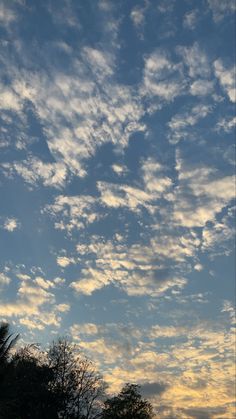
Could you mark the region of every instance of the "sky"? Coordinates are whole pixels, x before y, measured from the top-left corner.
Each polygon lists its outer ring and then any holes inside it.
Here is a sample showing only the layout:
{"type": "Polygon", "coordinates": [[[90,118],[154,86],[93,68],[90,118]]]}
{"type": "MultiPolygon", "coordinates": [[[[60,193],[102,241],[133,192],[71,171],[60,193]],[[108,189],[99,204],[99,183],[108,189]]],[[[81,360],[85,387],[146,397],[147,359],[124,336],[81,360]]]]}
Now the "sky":
{"type": "Polygon", "coordinates": [[[21,333],[21,342],[39,342],[44,346],[59,336],[68,336],[95,362],[108,384],[111,392],[117,392],[126,381],[138,383],[155,408],[159,418],[179,419],[234,419],[234,279],[235,147],[235,1],[229,0],[0,0],[0,295],[0,320],[10,322],[13,331],[21,333]]]}

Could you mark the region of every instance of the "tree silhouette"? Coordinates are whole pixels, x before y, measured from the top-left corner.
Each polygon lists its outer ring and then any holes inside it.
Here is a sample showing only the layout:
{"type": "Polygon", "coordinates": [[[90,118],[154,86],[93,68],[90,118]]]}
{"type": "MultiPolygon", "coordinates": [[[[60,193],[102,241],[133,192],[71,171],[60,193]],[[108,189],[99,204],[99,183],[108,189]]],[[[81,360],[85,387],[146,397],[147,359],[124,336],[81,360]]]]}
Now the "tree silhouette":
{"type": "Polygon", "coordinates": [[[151,419],[153,415],[151,404],[141,396],[139,386],[127,383],[118,395],[107,399],[104,403],[105,387],[104,382],[91,361],[81,354],[77,347],[64,338],[60,338],[50,346],[49,350],[43,351],[36,345],[29,345],[19,349],[9,357],[10,351],[18,337],[9,333],[9,324],[1,324],[0,329],[0,419],[123,419],[151,419]]]}
{"type": "Polygon", "coordinates": [[[52,373],[46,362],[39,357],[39,351],[35,351],[35,349],[31,344],[15,353],[9,363],[8,374],[5,383],[5,387],[2,396],[3,413],[1,417],[5,419],[54,419],[58,418],[54,406],[54,401],[51,393],[49,389],[49,383],[52,376],[52,373]]]}
{"type": "Polygon", "coordinates": [[[101,397],[103,396],[105,387],[101,377],[93,367],[93,363],[81,355],[77,350],[75,346],[65,339],[60,339],[56,342],[53,342],[48,353],[48,358],[49,366],[53,374],[50,386],[51,390],[55,396],[55,401],[57,409],[62,419],[70,419],[74,418],[89,419],[94,419],[98,417],[100,413],[101,397]]]}
{"type": "Polygon", "coordinates": [[[6,393],[7,384],[7,380],[10,372],[9,365],[9,358],[10,352],[13,347],[18,339],[18,334],[14,337],[10,332],[10,328],[8,323],[2,323],[0,326],[0,418],[4,416],[2,416],[3,409],[6,404],[4,401],[6,393]]]}
{"type": "Polygon", "coordinates": [[[118,395],[113,397],[106,400],[104,404],[104,408],[101,417],[103,419],[149,419],[153,418],[153,410],[151,404],[146,400],[142,399],[139,386],[134,384],[126,384],[118,395]]]}
{"type": "Polygon", "coordinates": [[[5,365],[9,355],[11,349],[15,344],[18,338],[18,334],[14,337],[13,338],[13,334],[10,333],[10,328],[8,323],[2,323],[0,326],[0,370],[1,372],[1,368],[5,365]]]}

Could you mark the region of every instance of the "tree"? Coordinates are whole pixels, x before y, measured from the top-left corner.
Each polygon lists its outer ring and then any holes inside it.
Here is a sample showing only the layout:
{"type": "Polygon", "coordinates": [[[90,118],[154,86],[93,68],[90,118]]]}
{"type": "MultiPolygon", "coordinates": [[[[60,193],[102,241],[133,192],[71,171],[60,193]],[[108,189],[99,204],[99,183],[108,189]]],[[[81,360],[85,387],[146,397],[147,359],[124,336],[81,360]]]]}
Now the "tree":
{"type": "Polygon", "coordinates": [[[5,381],[4,391],[2,395],[2,401],[3,409],[1,409],[0,418],[16,419],[58,419],[57,413],[55,410],[53,397],[49,389],[49,383],[52,377],[52,373],[47,364],[46,359],[43,359],[41,352],[33,345],[29,345],[24,348],[17,351],[13,356],[9,363],[9,368],[8,375],[5,381]]]}
{"type": "Polygon", "coordinates": [[[100,400],[104,393],[104,384],[101,377],[96,371],[91,361],[82,356],[75,346],[65,339],[60,339],[56,342],[53,342],[48,353],[48,364],[53,374],[50,384],[50,388],[55,398],[55,405],[61,419],[94,419],[98,417],[100,413],[100,400]]]}
{"type": "Polygon", "coordinates": [[[149,419],[153,418],[153,410],[151,404],[146,400],[142,399],[140,392],[139,386],[134,384],[126,384],[118,395],[113,397],[106,400],[104,404],[104,408],[101,417],[103,419],[149,419]]]}
{"type": "MultiPolygon", "coordinates": [[[[3,411],[3,401],[5,396],[6,390],[6,381],[9,375],[9,360],[10,352],[13,347],[18,339],[18,335],[14,336],[10,332],[10,328],[8,323],[2,323],[0,326],[0,412],[2,411],[3,411]]],[[[1,417],[1,413],[0,413],[0,417],[1,417]]]]}
{"type": "Polygon", "coordinates": [[[9,356],[10,351],[15,344],[19,336],[17,334],[14,338],[13,335],[14,334],[10,334],[9,325],[8,323],[2,323],[0,326],[0,372],[3,366],[4,367],[9,356]]]}

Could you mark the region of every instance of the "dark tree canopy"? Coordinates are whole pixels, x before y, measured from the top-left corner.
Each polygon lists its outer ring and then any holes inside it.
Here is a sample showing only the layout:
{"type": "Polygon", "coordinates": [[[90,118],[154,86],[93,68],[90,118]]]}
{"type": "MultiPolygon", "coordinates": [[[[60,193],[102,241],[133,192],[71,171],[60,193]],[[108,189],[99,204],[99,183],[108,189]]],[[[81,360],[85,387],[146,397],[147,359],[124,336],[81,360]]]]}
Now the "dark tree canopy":
{"type": "MultiPolygon", "coordinates": [[[[88,360],[78,352],[74,346],[66,339],[60,339],[52,344],[48,351],[44,352],[40,351],[36,346],[31,345],[19,350],[6,361],[7,369],[4,380],[0,382],[0,419],[95,419],[100,417],[101,409],[102,405],[101,400],[105,389],[103,381],[101,377],[96,371],[92,362],[88,360]]],[[[5,354],[10,342],[3,346],[5,354]]],[[[1,333],[6,337],[8,328],[4,328],[5,333],[1,333]]]]}
{"type": "Polygon", "coordinates": [[[139,386],[134,384],[126,384],[118,395],[106,400],[104,409],[102,415],[102,419],[149,419],[153,418],[153,412],[151,404],[147,400],[143,400],[139,390],[139,386]]]}
{"type": "Polygon", "coordinates": [[[53,378],[50,384],[50,388],[56,396],[57,409],[60,413],[60,418],[65,419],[69,418],[94,419],[100,416],[100,401],[104,393],[105,388],[101,377],[94,368],[93,363],[80,354],[72,344],[65,339],[60,339],[51,345],[48,355],[49,366],[53,373],[53,378]]]}
{"type": "Polygon", "coordinates": [[[0,327],[0,419],[123,419],[149,419],[153,418],[152,406],[148,401],[142,398],[139,386],[132,384],[126,384],[119,394],[104,401],[106,387],[104,382],[91,361],[81,354],[77,347],[65,338],[61,338],[51,344],[47,351],[43,351],[36,345],[29,345],[11,352],[18,337],[9,333],[9,325],[3,323],[0,327]]]}
{"type": "Polygon", "coordinates": [[[5,364],[7,360],[11,349],[15,344],[18,338],[18,335],[14,336],[10,333],[10,329],[9,324],[5,323],[1,323],[3,324],[0,324],[0,368],[5,365],[5,364]]]}

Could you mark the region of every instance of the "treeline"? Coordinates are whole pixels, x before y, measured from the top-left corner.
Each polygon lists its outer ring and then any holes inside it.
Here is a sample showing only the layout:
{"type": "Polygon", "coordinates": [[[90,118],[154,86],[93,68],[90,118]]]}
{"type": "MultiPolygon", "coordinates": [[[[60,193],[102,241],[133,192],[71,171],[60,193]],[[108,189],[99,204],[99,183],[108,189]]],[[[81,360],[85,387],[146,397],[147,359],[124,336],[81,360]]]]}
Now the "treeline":
{"type": "Polygon", "coordinates": [[[118,395],[109,398],[106,393],[107,386],[91,361],[84,357],[68,339],[61,338],[51,344],[47,351],[42,351],[35,345],[28,345],[22,348],[12,351],[18,338],[10,333],[8,324],[0,324],[0,419],[114,419],[118,418],[131,419],[153,419],[153,410],[151,404],[141,396],[139,386],[132,384],[126,384],[118,395]]]}

